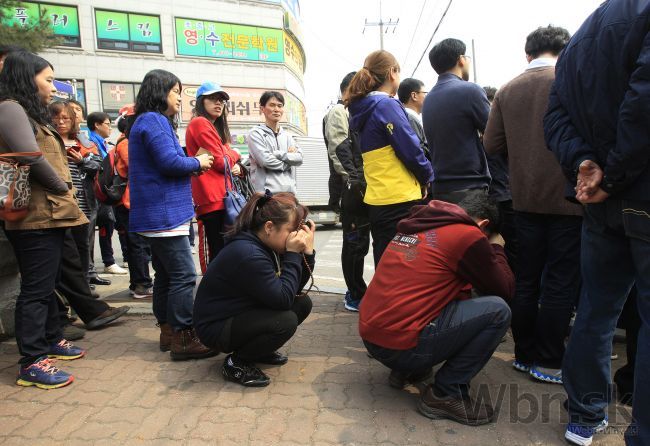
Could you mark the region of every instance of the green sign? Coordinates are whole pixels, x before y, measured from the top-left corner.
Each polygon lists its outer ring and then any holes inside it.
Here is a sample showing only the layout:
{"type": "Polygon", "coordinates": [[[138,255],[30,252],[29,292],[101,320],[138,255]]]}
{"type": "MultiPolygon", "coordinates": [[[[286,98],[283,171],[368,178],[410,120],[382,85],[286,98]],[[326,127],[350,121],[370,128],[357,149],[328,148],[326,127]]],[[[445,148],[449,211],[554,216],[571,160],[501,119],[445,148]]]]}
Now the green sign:
{"type": "Polygon", "coordinates": [[[176,18],[176,30],[177,52],[180,55],[271,62],[284,62],[284,43],[282,30],[276,29],[188,19],[176,18]]]}
{"type": "Polygon", "coordinates": [[[22,2],[17,6],[5,9],[5,17],[4,24],[11,26],[17,25],[24,26],[29,26],[38,22],[41,12],[50,20],[55,35],[66,37],[62,44],[66,46],[80,46],[79,31],[79,22],[77,8],[73,6],[68,6],[31,2],[22,2]]]}
{"type": "Polygon", "coordinates": [[[160,20],[158,16],[154,16],[103,10],[95,10],[95,15],[98,39],[103,39],[117,41],[125,41],[151,43],[159,44],[161,41],[160,20]]]}

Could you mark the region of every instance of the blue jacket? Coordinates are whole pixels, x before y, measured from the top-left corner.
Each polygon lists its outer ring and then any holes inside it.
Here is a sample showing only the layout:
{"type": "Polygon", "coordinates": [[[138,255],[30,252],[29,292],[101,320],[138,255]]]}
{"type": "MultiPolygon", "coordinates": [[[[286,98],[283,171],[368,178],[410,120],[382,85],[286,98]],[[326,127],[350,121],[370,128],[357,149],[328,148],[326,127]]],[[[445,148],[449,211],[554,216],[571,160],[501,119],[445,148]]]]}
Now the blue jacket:
{"type": "Polygon", "coordinates": [[[429,148],[435,175],[433,186],[433,193],[447,193],[467,189],[488,188],[491,179],[484,149],[478,133],[484,133],[489,113],[490,105],[485,92],[480,86],[463,80],[450,72],[440,75],[436,84],[426,96],[422,109],[423,125],[429,148]]]}
{"type": "Polygon", "coordinates": [[[547,112],[544,121],[546,143],[559,160],[567,177],[575,185],[577,170],[581,162],[588,159],[597,163],[604,171],[605,176],[601,184],[602,189],[621,198],[650,201],[650,2],[646,0],[610,0],[602,5],[588,18],[574,35],[557,62],[555,82],[551,90],[547,112]]]}
{"type": "Polygon", "coordinates": [[[150,112],[139,115],[129,133],[129,177],[130,199],[129,232],[151,231],[172,229],[190,220],[194,216],[190,179],[190,175],[201,168],[198,159],[186,157],[180,145],[169,120],[160,113],[150,112]]]}
{"type": "MultiPolygon", "coordinates": [[[[226,245],[210,264],[198,288],[194,305],[193,324],[201,340],[208,345],[217,345],[219,335],[227,319],[253,309],[289,310],[292,306],[295,298],[309,279],[309,271],[304,267],[302,254],[289,252],[279,257],[254,234],[249,232],[243,232],[225,241],[226,245]]],[[[305,257],[313,272],[315,260],[315,254],[305,257]]]]}
{"type": "Polygon", "coordinates": [[[385,205],[401,203],[422,199],[422,186],[426,186],[433,178],[433,170],[429,161],[420,147],[420,141],[410,125],[404,108],[399,101],[379,92],[373,92],[363,98],[350,104],[350,129],[359,133],[359,142],[363,158],[364,174],[367,184],[364,200],[369,205],[385,205]]]}
{"type": "Polygon", "coordinates": [[[105,143],[105,139],[103,138],[95,132],[93,131],[89,131],[89,140],[97,146],[99,153],[103,160],[107,155],[108,150],[105,143]]]}

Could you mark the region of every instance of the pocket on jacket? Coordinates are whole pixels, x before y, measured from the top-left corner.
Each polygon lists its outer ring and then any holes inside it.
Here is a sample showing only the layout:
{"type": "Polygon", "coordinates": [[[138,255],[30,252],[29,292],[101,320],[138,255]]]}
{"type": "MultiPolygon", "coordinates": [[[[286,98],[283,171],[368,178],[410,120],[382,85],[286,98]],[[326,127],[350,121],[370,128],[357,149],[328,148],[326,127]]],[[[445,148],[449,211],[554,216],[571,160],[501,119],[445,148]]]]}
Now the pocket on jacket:
{"type": "Polygon", "coordinates": [[[650,202],[644,201],[633,201],[623,200],[622,205],[623,222],[626,235],[631,238],[635,238],[650,242],[650,202]]]}
{"type": "Polygon", "coordinates": [[[63,196],[46,192],[46,196],[50,207],[52,218],[54,220],[77,219],[80,215],[80,210],[75,199],[70,192],[63,196]]]}

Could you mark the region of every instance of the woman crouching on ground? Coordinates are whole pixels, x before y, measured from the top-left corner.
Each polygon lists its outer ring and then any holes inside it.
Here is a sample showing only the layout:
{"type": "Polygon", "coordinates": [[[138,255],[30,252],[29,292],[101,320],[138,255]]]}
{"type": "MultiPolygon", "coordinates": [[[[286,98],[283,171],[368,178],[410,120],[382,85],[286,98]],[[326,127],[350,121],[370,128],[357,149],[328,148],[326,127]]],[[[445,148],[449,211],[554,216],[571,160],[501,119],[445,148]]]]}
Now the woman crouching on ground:
{"type": "Polygon", "coordinates": [[[225,246],[210,264],[199,286],[194,306],[194,321],[196,331],[203,345],[225,352],[233,352],[225,358],[222,373],[225,379],[247,386],[267,386],[271,380],[255,364],[283,365],[289,359],[276,351],[293,336],[298,326],[304,321],[311,311],[312,303],[306,293],[299,294],[309,279],[315,263],[314,240],[315,224],[310,221],[304,222],[309,209],[300,204],[292,193],[280,193],[273,195],[267,190],[266,194],[256,193],[245,206],[227,237],[225,246]]]}

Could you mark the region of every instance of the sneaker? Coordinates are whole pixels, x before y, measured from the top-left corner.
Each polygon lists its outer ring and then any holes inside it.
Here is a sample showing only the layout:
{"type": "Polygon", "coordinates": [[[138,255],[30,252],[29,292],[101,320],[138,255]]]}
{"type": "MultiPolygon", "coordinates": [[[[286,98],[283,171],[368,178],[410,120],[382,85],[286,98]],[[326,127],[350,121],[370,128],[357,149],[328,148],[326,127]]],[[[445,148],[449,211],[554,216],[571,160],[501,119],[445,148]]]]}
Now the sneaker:
{"type": "Polygon", "coordinates": [[[81,339],[85,336],[86,330],[83,328],[70,324],[66,324],[63,328],[63,337],[68,340],[72,341],[81,339]]]}
{"type": "Polygon", "coordinates": [[[20,366],[16,382],[17,385],[26,387],[35,386],[42,389],[54,389],[66,386],[74,381],[74,377],[66,372],[62,371],[53,365],[53,361],[46,357],[44,357],[26,367],[20,366]]]}
{"type": "Polygon", "coordinates": [[[359,310],[359,306],[361,302],[361,300],[355,300],[351,298],[351,295],[349,291],[347,291],[344,300],[344,306],[346,310],[353,312],[358,312],[359,310]]]}
{"type": "Polygon", "coordinates": [[[192,254],[196,254],[197,252],[197,251],[194,245],[191,245],[191,252],[192,254]]]}
{"type": "Polygon", "coordinates": [[[48,353],[48,357],[57,359],[66,360],[72,360],[80,358],[85,355],[85,350],[75,346],[71,343],[65,339],[63,339],[56,344],[51,345],[48,353]]]}
{"type": "Polygon", "coordinates": [[[599,424],[594,427],[588,426],[583,426],[572,423],[567,424],[567,429],[565,433],[565,438],[569,443],[582,446],[588,446],[592,444],[594,434],[601,433],[605,431],[608,426],[608,419],[607,415],[599,424]]]}
{"type": "Polygon", "coordinates": [[[113,265],[107,266],[104,269],[104,273],[108,274],[119,275],[127,275],[128,271],[125,269],[116,264],[111,264],[113,265]]]}
{"type": "Polygon", "coordinates": [[[127,306],[122,306],[117,308],[111,307],[86,324],[86,329],[92,330],[101,328],[123,316],[125,314],[131,309],[127,306]]]}
{"type": "Polygon", "coordinates": [[[137,284],[134,289],[130,291],[131,296],[135,299],[153,299],[153,287],[148,287],[143,285],[137,284]]]}
{"type": "Polygon", "coordinates": [[[248,387],[262,387],[267,386],[270,382],[270,378],[254,365],[241,360],[233,358],[232,353],[225,358],[222,369],[222,374],[226,380],[232,381],[248,387]]]}
{"type": "Polygon", "coordinates": [[[288,356],[284,355],[277,351],[263,357],[257,358],[254,362],[258,363],[270,365],[285,365],[288,361],[288,356]]]}
{"type": "Polygon", "coordinates": [[[534,378],[540,381],[557,384],[562,384],[562,373],[561,369],[545,368],[537,366],[533,366],[530,370],[530,375],[534,378]]]}
{"type": "Polygon", "coordinates": [[[441,396],[437,395],[430,384],[422,394],[418,406],[418,410],[425,416],[432,419],[449,419],[465,425],[476,426],[491,423],[495,418],[495,412],[493,408],[486,404],[480,406],[470,397],[441,396]]]}
{"type": "Polygon", "coordinates": [[[389,386],[398,389],[403,389],[409,384],[415,384],[424,381],[428,379],[432,376],[432,369],[428,369],[420,372],[403,372],[392,370],[389,376],[389,386]]]}
{"type": "Polygon", "coordinates": [[[516,370],[525,373],[529,373],[530,371],[530,365],[524,363],[517,360],[513,360],[512,367],[516,370]]]}

